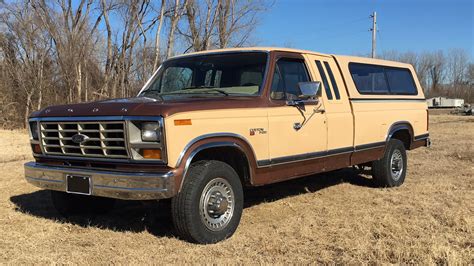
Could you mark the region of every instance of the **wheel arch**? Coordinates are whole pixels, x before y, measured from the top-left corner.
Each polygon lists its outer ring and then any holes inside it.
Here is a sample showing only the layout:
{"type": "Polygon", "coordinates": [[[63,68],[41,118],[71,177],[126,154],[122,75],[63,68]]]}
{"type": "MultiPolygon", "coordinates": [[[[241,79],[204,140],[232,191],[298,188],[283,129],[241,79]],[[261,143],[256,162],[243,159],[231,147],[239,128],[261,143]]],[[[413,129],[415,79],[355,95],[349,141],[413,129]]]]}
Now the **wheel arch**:
{"type": "Polygon", "coordinates": [[[178,192],[180,191],[185,178],[191,164],[197,160],[206,159],[223,161],[233,167],[241,179],[243,185],[251,184],[255,173],[256,163],[256,156],[249,142],[242,136],[232,133],[219,133],[200,136],[194,139],[187,144],[181,153],[180,157],[178,160],[176,168],[181,169],[181,175],[174,181],[178,192]],[[243,167],[238,167],[240,163],[244,163],[243,167]]]}
{"type": "Polygon", "coordinates": [[[388,132],[386,140],[387,144],[390,139],[397,139],[403,142],[404,146],[408,151],[412,145],[414,138],[414,133],[413,128],[410,122],[406,121],[400,121],[391,125],[388,132]]]}

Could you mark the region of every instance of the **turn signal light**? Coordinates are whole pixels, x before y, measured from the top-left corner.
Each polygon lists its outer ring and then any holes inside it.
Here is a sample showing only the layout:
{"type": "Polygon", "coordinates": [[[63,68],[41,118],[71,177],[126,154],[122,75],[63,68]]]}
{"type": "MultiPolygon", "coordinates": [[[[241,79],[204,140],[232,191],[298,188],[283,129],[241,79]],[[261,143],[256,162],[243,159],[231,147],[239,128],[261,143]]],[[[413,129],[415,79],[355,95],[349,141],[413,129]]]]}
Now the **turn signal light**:
{"type": "Polygon", "coordinates": [[[178,120],[174,120],[174,122],[175,126],[190,125],[192,125],[191,119],[176,119],[178,120]]]}
{"type": "Polygon", "coordinates": [[[143,158],[148,159],[162,159],[161,152],[161,150],[159,149],[144,149],[143,148],[142,153],[143,158]]]}
{"type": "Polygon", "coordinates": [[[31,144],[31,145],[33,152],[33,153],[37,154],[41,154],[42,153],[41,148],[39,144],[31,144]]]}

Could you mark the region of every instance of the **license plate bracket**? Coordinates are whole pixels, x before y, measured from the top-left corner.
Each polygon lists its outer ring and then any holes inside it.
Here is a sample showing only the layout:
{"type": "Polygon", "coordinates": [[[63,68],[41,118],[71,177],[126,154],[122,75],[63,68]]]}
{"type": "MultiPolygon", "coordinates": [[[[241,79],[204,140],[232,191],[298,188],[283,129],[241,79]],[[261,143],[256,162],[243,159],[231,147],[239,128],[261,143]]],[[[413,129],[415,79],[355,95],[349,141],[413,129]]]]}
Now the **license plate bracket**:
{"type": "Polygon", "coordinates": [[[91,180],[90,176],[70,175],[66,175],[66,183],[67,187],[66,191],[69,193],[79,194],[86,195],[91,195],[91,180]]]}

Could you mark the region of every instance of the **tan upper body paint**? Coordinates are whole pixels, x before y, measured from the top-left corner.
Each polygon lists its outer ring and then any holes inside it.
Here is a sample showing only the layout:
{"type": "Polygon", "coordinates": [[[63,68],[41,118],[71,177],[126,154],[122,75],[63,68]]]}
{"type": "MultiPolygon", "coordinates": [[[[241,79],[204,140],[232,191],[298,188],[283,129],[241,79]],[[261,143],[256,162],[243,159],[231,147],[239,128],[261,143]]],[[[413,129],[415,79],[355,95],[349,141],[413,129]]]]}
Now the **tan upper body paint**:
{"type": "MultiPolygon", "coordinates": [[[[241,48],[203,52],[197,54],[217,53],[231,51],[254,51],[259,50],[300,54],[304,60],[312,81],[322,81],[321,76],[314,62],[318,60],[329,63],[340,93],[340,99],[329,100],[323,90],[319,106],[309,106],[304,112],[308,120],[306,124],[301,130],[297,131],[293,128],[294,123],[301,122],[302,117],[295,107],[285,105],[260,108],[217,109],[183,112],[174,114],[165,118],[168,161],[169,167],[177,167],[180,156],[185,147],[196,138],[207,134],[222,133],[230,133],[239,135],[249,143],[258,161],[269,160],[281,157],[292,156],[386,141],[391,126],[398,122],[407,121],[413,128],[414,137],[427,133],[427,107],[425,101],[404,101],[400,99],[424,99],[423,91],[410,64],[374,59],[345,56],[333,56],[302,50],[271,48],[241,48]],[[418,90],[418,96],[397,96],[395,100],[391,101],[395,96],[391,95],[361,95],[357,90],[347,67],[350,62],[364,63],[404,68],[409,69],[413,76],[418,90]],[[174,120],[191,119],[193,125],[185,126],[174,126],[174,120]],[[264,129],[265,134],[250,135],[250,129],[259,128],[264,129]],[[325,113],[313,112],[318,108],[324,109],[325,113]]],[[[268,91],[264,91],[262,97],[269,97],[268,91]]]]}

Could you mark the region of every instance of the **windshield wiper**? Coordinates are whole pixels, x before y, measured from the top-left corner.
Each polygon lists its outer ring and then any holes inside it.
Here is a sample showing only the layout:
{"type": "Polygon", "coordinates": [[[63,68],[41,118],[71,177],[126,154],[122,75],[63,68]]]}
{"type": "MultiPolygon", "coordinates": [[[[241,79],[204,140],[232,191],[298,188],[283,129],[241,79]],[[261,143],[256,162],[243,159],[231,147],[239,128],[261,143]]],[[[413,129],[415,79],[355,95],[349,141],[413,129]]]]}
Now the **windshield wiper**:
{"type": "Polygon", "coordinates": [[[225,96],[229,96],[229,93],[223,90],[221,90],[213,86],[191,86],[193,87],[189,87],[181,89],[182,90],[194,90],[205,89],[200,91],[203,92],[209,92],[213,91],[217,92],[221,94],[224,94],[225,96]]]}
{"type": "Polygon", "coordinates": [[[225,91],[217,88],[213,86],[190,86],[192,87],[187,87],[177,91],[166,93],[167,94],[184,94],[189,93],[194,90],[199,90],[195,92],[197,93],[202,92],[206,93],[209,92],[217,92],[226,96],[227,96],[230,94],[225,91]],[[187,91],[189,92],[184,92],[187,91]]]}
{"type": "Polygon", "coordinates": [[[162,97],[158,91],[154,90],[149,90],[151,91],[145,91],[139,96],[146,97],[151,97],[149,96],[153,97],[153,96],[157,98],[161,101],[164,101],[163,97],[162,97]]]}

